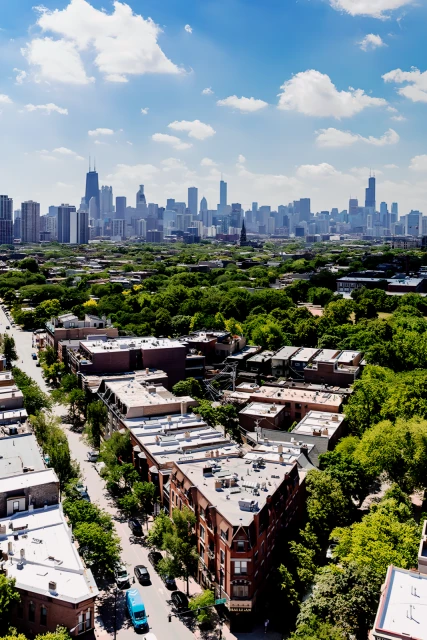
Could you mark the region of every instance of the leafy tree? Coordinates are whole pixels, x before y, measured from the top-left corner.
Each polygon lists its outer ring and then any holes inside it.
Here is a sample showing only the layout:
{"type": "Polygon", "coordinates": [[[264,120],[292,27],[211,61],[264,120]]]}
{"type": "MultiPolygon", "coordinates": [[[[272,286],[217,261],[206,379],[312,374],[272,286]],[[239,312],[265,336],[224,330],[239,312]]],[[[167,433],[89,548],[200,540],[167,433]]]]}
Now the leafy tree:
{"type": "Polygon", "coordinates": [[[283,592],[288,605],[291,607],[296,607],[299,603],[299,596],[297,591],[295,587],[295,580],[292,575],[289,569],[285,565],[280,565],[278,569],[281,581],[281,588],[283,592]]]}
{"type": "Polygon", "coordinates": [[[74,429],[76,429],[80,427],[84,421],[84,415],[86,408],[86,395],[84,391],[80,389],[76,388],[70,391],[67,398],[69,404],[68,417],[74,429]]]}
{"type": "Polygon", "coordinates": [[[6,333],[3,336],[2,344],[3,352],[6,362],[6,368],[10,370],[12,366],[12,362],[17,360],[18,358],[15,345],[15,341],[13,337],[6,333]]]}
{"type": "Polygon", "coordinates": [[[38,322],[42,324],[49,320],[53,317],[57,317],[61,312],[61,305],[60,301],[56,299],[46,300],[42,302],[36,307],[35,312],[35,316],[38,322]]]}
{"type": "Polygon", "coordinates": [[[306,622],[299,624],[295,632],[291,634],[289,640],[348,640],[348,635],[337,627],[328,622],[324,622],[320,620],[315,616],[311,616],[307,623],[306,622]]]}
{"type": "Polygon", "coordinates": [[[194,596],[189,600],[189,609],[193,611],[196,615],[197,622],[200,624],[209,624],[212,619],[212,615],[215,602],[215,596],[213,590],[206,590],[201,593],[194,596]]]}
{"type": "Polygon", "coordinates": [[[359,460],[354,458],[354,448],[351,452],[347,453],[342,449],[321,454],[320,458],[320,469],[327,471],[330,476],[339,482],[347,500],[354,500],[360,506],[368,494],[371,484],[377,474],[369,469],[369,465],[364,466],[359,460]]]}
{"type": "Polygon", "coordinates": [[[139,481],[134,483],[132,489],[135,496],[137,497],[139,509],[145,514],[152,513],[155,499],[156,491],[155,485],[151,482],[139,481]]]}
{"type": "Polygon", "coordinates": [[[15,382],[18,387],[22,392],[24,397],[24,406],[30,416],[32,415],[36,415],[43,409],[50,409],[52,405],[52,400],[48,395],[42,392],[40,388],[34,380],[17,367],[13,367],[12,371],[15,382]]]}
{"type": "Polygon", "coordinates": [[[185,396],[189,396],[195,398],[203,398],[203,391],[200,382],[194,378],[190,377],[185,380],[182,380],[175,384],[172,389],[172,393],[178,397],[185,396]]]}
{"type": "Polygon", "coordinates": [[[100,449],[100,459],[105,463],[108,468],[112,468],[123,462],[127,462],[132,460],[132,447],[129,432],[122,434],[117,431],[115,431],[108,440],[102,441],[100,449]]]}
{"type": "Polygon", "coordinates": [[[165,535],[169,533],[172,533],[173,529],[172,521],[169,517],[165,512],[161,511],[156,517],[147,535],[148,544],[153,547],[160,549],[162,548],[165,535]]]}
{"type": "Polygon", "coordinates": [[[28,257],[18,262],[18,266],[21,270],[25,271],[29,271],[31,273],[37,273],[39,270],[39,266],[35,258],[31,257],[28,257]]]}
{"type": "Polygon", "coordinates": [[[221,426],[237,441],[241,441],[241,438],[237,410],[235,406],[230,404],[214,407],[211,401],[205,400],[199,400],[198,406],[192,410],[201,415],[204,420],[210,425],[214,427],[221,426]]]}
{"type": "Polygon", "coordinates": [[[86,563],[98,577],[112,575],[115,567],[120,560],[120,541],[117,535],[113,534],[109,531],[105,531],[103,527],[95,522],[88,523],[84,522],[76,525],[73,530],[74,535],[79,544],[79,550],[86,563]]]}
{"type": "MultiPolygon", "coordinates": [[[[40,352],[40,354],[39,358],[42,364],[49,366],[54,365],[57,361],[57,356],[56,352],[54,348],[50,346],[47,346],[44,350],[40,352]]],[[[51,301],[45,301],[47,302],[51,303],[51,301]]]]}
{"type": "Polygon", "coordinates": [[[100,448],[101,440],[104,437],[106,428],[108,423],[108,412],[103,402],[99,400],[88,405],[87,410],[87,420],[86,433],[91,444],[98,449],[100,448]]]}
{"type": "MultiPolygon", "coordinates": [[[[105,531],[109,532],[113,531],[113,525],[111,516],[95,504],[82,500],[77,500],[67,497],[63,502],[63,509],[73,527],[82,523],[96,523],[105,531]]],[[[65,490],[68,494],[68,485],[65,490]]]]}
{"type": "Polygon", "coordinates": [[[9,625],[11,618],[11,609],[14,603],[18,602],[20,599],[20,595],[15,586],[15,579],[8,578],[4,574],[0,574],[0,628],[1,632],[5,632],[9,625]]]}
{"type": "Polygon", "coordinates": [[[317,470],[311,470],[307,475],[306,481],[307,493],[307,512],[309,521],[315,533],[321,539],[327,537],[332,528],[339,523],[345,526],[349,521],[353,506],[350,501],[345,495],[339,481],[329,475],[328,473],[317,470]]]}
{"type": "Polygon", "coordinates": [[[67,628],[58,626],[55,632],[48,632],[44,634],[40,634],[36,635],[35,640],[71,640],[71,637],[69,633],[67,628]]]}
{"type": "Polygon", "coordinates": [[[197,555],[196,540],[194,532],[194,527],[196,523],[196,518],[192,510],[184,506],[182,510],[177,509],[173,509],[172,514],[172,530],[164,533],[162,548],[167,551],[173,562],[162,569],[167,571],[174,570],[173,577],[181,577],[187,581],[187,594],[189,589],[188,581],[190,575],[194,570],[197,565],[198,553],[197,555]]]}
{"type": "Polygon", "coordinates": [[[297,564],[296,572],[303,588],[306,589],[312,582],[317,571],[316,556],[320,553],[320,548],[316,536],[312,530],[311,526],[307,524],[305,529],[300,532],[301,542],[297,542],[292,539],[289,543],[289,548],[290,552],[297,564]]]}
{"type": "Polygon", "coordinates": [[[139,501],[137,496],[133,492],[129,492],[122,497],[117,500],[117,503],[122,512],[127,516],[136,515],[139,509],[139,501]]]}

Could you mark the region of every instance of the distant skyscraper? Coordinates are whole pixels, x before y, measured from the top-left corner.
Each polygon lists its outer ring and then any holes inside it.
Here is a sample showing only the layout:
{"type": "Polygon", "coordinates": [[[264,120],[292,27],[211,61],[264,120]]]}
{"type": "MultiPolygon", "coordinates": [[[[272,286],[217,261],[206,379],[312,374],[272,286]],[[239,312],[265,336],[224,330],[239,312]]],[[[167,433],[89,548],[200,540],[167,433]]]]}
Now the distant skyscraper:
{"type": "Polygon", "coordinates": [[[86,175],[86,184],[85,197],[86,205],[89,206],[91,198],[95,198],[96,210],[96,214],[95,218],[99,219],[101,214],[100,201],[100,196],[98,174],[95,168],[92,171],[89,164],[89,171],[86,175]]]}
{"type": "Polygon", "coordinates": [[[258,202],[252,202],[252,212],[255,213],[258,211],[258,202]]]}
{"type": "Polygon", "coordinates": [[[22,203],[21,208],[21,238],[22,242],[35,243],[40,243],[40,204],[33,201],[27,201],[22,203]]]}
{"type": "Polygon", "coordinates": [[[230,216],[230,226],[234,228],[240,228],[242,223],[242,207],[240,203],[233,203],[232,206],[232,210],[230,216]]]}
{"type": "Polygon", "coordinates": [[[100,208],[101,216],[111,216],[113,209],[113,191],[112,186],[108,186],[102,185],[100,193],[100,208]]]}
{"type": "Polygon", "coordinates": [[[195,187],[189,187],[188,190],[188,208],[193,218],[197,218],[196,217],[198,213],[198,189],[195,187]]]}
{"type": "Polygon", "coordinates": [[[48,211],[48,215],[52,217],[53,216],[57,216],[58,212],[58,207],[56,206],[49,206],[48,211]]]}
{"type": "Polygon", "coordinates": [[[227,206],[227,183],[221,179],[220,184],[220,211],[224,211],[227,206]]]}
{"type": "Polygon", "coordinates": [[[311,202],[310,198],[302,198],[299,202],[299,222],[306,221],[308,222],[310,220],[311,208],[311,202]]]}
{"type": "Polygon", "coordinates": [[[365,207],[371,209],[375,212],[376,208],[376,178],[371,176],[369,179],[368,186],[365,191],[365,207]]]}
{"type": "Polygon", "coordinates": [[[144,185],[140,185],[140,187],[136,195],[136,206],[137,208],[142,205],[146,205],[146,199],[144,191],[144,185]]]}
{"type": "Polygon", "coordinates": [[[397,223],[398,219],[398,203],[392,203],[391,207],[390,220],[391,224],[397,223]]]}
{"type": "Polygon", "coordinates": [[[68,204],[61,204],[58,208],[58,217],[57,230],[58,242],[66,244],[70,244],[70,215],[76,211],[75,207],[68,204]]]}
{"type": "Polygon", "coordinates": [[[13,235],[14,239],[20,239],[21,237],[21,210],[15,210],[13,216],[13,235]]]}
{"type": "Polygon", "coordinates": [[[13,200],[6,195],[0,195],[0,245],[5,244],[13,244],[13,200]]]}
{"type": "Polygon", "coordinates": [[[116,219],[125,219],[125,215],[127,203],[126,197],[122,196],[118,196],[115,201],[116,203],[115,210],[116,208],[115,215],[116,219]]]}
{"type": "MultiPolygon", "coordinates": [[[[70,244],[88,244],[89,238],[89,212],[82,210],[76,211],[73,206],[69,216],[70,226],[70,238],[69,240],[70,244]]],[[[94,201],[92,198],[91,200],[92,204],[94,201]]]]}
{"type": "Polygon", "coordinates": [[[406,217],[406,230],[405,228],[406,235],[417,237],[419,236],[422,229],[421,224],[421,212],[412,210],[406,217]]]}
{"type": "Polygon", "coordinates": [[[208,206],[207,199],[204,197],[203,197],[200,202],[200,214],[202,215],[206,212],[208,211],[208,206]]]}
{"type": "Polygon", "coordinates": [[[240,245],[241,245],[247,241],[247,237],[246,233],[245,222],[243,218],[242,225],[240,236],[240,245]]]}

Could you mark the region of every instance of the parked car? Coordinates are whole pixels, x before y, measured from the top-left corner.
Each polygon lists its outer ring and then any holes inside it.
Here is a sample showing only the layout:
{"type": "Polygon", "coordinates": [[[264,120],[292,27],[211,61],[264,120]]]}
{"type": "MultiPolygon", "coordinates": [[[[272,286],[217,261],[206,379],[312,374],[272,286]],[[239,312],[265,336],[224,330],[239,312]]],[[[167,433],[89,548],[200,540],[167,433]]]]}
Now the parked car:
{"type": "Polygon", "coordinates": [[[140,594],[138,590],[134,588],[126,590],[126,606],[132,622],[132,624],[135,630],[144,633],[149,631],[149,626],[145,607],[140,594]]]}
{"type": "Polygon", "coordinates": [[[36,362],[36,367],[41,367],[41,365],[39,361],[36,362]]]}
{"type": "Polygon", "coordinates": [[[121,588],[128,586],[130,583],[130,577],[126,568],[124,565],[120,565],[116,567],[115,572],[115,580],[118,587],[121,588]]]}
{"type": "Polygon", "coordinates": [[[87,452],[87,458],[89,462],[97,462],[99,456],[99,452],[95,451],[91,451],[87,452]]]}
{"type": "Polygon", "coordinates": [[[134,573],[136,578],[140,584],[150,584],[151,580],[150,575],[147,568],[143,565],[138,565],[134,567],[134,573]]]}
{"type": "Polygon", "coordinates": [[[177,588],[175,578],[167,575],[161,575],[161,577],[166,587],[170,590],[176,590],[177,588]]]}
{"type": "Polygon", "coordinates": [[[128,525],[131,530],[132,534],[135,536],[143,536],[143,532],[141,523],[135,518],[130,518],[128,521],[128,525]]]}
{"type": "Polygon", "coordinates": [[[106,466],[104,462],[96,462],[94,466],[97,472],[101,475],[102,471],[106,466]]]}
{"type": "Polygon", "coordinates": [[[10,326],[8,325],[6,325],[6,330],[9,330],[10,328],[10,326]]]}
{"type": "Polygon", "coordinates": [[[151,563],[156,570],[158,568],[157,567],[159,563],[163,558],[162,554],[160,552],[154,551],[150,551],[148,555],[148,558],[151,563]]]}
{"type": "Polygon", "coordinates": [[[86,487],[82,484],[84,483],[78,482],[75,486],[76,491],[79,493],[81,498],[86,501],[90,502],[90,498],[88,493],[87,491],[87,487],[86,487]]]}
{"type": "Polygon", "coordinates": [[[33,360],[37,360],[37,355],[34,351],[31,355],[31,356],[33,360]]]}
{"type": "Polygon", "coordinates": [[[183,592],[179,591],[174,591],[171,595],[171,599],[172,605],[174,612],[179,615],[190,616],[194,613],[188,609],[188,598],[183,592]]]}

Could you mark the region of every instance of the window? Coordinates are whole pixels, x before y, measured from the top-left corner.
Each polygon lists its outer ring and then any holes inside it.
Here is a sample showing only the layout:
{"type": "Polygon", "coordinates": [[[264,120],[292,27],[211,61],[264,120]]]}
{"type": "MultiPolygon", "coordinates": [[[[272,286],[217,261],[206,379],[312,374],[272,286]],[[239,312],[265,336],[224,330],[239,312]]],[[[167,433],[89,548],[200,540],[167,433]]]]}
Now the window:
{"type": "Polygon", "coordinates": [[[300,403],[296,403],[295,406],[296,409],[301,409],[301,405],[300,403]]]}
{"type": "Polygon", "coordinates": [[[258,559],[259,552],[257,550],[254,555],[254,562],[257,563],[258,559]]]}
{"type": "Polygon", "coordinates": [[[241,540],[240,540],[236,542],[237,551],[240,552],[244,552],[245,550],[245,541],[241,540]]]}
{"type": "Polygon", "coordinates": [[[225,531],[221,529],[221,538],[226,541],[228,540],[228,529],[225,531]]]}
{"type": "Polygon", "coordinates": [[[47,611],[46,607],[42,605],[40,609],[40,625],[45,626],[47,625],[47,611]]]}
{"type": "Polygon", "coordinates": [[[78,632],[79,634],[84,632],[91,628],[91,610],[89,609],[85,612],[81,612],[78,617],[78,632]]]}
{"type": "Polygon", "coordinates": [[[20,508],[20,504],[19,501],[13,501],[13,513],[19,512],[20,508]]]}
{"type": "Polygon", "coordinates": [[[301,418],[301,412],[295,412],[295,418],[296,420],[300,420],[301,418]]]}
{"type": "Polygon", "coordinates": [[[35,620],[35,606],[33,602],[31,602],[30,601],[29,606],[28,618],[30,622],[34,622],[35,620]]]}
{"type": "Polygon", "coordinates": [[[221,565],[224,565],[225,559],[225,554],[223,550],[220,550],[220,561],[221,565]]]}
{"type": "Polygon", "coordinates": [[[249,590],[248,586],[242,585],[233,585],[233,597],[242,598],[247,598],[249,594],[249,590]]]}
{"type": "Polygon", "coordinates": [[[199,553],[201,558],[204,559],[205,549],[203,544],[200,544],[200,551],[199,553]]]}
{"type": "Polygon", "coordinates": [[[199,514],[200,512],[200,517],[206,518],[205,517],[205,509],[204,511],[203,507],[200,507],[199,514]]]}
{"type": "Polygon", "coordinates": [[[199,528],[200,534],[200,539],[204,541],[205,539],[205,530],[203,526],[201,524],[199,528]]]}
{"type": "Polygon", "coordinates": [[[247,565],[248,565],[247,561],[235,561],[234,564],[234,573],[237,574],[247,574],[247,565]]]}

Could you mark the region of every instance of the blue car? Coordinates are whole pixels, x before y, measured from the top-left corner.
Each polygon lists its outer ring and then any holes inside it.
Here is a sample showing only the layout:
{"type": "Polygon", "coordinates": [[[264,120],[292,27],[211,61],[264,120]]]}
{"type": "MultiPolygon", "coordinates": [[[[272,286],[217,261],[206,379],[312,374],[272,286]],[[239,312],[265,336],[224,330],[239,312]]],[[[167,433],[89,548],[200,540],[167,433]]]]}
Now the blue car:
{"type": "Polygon", "coordinates": [[[145,607],[138,589],[133,588],[126,590],[126,606],[132,622],[133,626],[136,631],[140,631],[144,633],[149,631],[149,626],[147,617],[145,607]]]}

